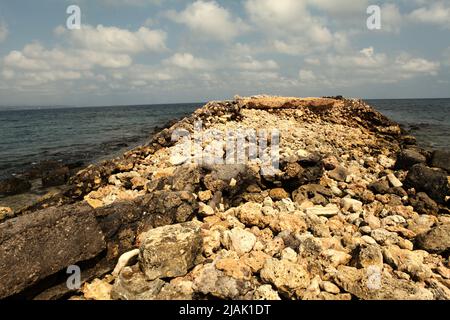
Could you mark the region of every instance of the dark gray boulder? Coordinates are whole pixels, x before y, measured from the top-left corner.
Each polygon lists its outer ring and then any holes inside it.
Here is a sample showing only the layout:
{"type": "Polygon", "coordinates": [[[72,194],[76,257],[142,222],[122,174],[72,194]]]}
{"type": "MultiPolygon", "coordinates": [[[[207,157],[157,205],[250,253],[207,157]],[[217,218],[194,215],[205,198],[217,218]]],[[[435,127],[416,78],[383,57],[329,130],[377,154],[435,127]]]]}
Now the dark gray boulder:
{"type": "Polygon", "coordinates": [[[431,166],[443,169],[450,173],[450,151],[446,151],[439,150],[435,151],[434,150],[431,161],[431,166]]]}
{"type": "Polygon", "coordinates": [[[446,196],[448,196],[450,192],[448,183],[447,174],[446,172],[440,169],[430,168],[422,164],[415,164],[409,171],[404,183],[407,188],[413,188],[417,191],[427,193],[429,197],[436,201],[436,202],[444,204],[446,196]]]}
{"type": "Polygon", "coordinates": [[[34,214],[21,216],[0,225],[0,299],[15,294],[64,269],[71,265],[94,258],[106,248],[103,234],[92,212],[86,211],[86,207],[76,205],[43,210],[34,214]]]}
{"type": "Polygon", "coordinates": [[[32,186],[30,182],[24,179],[19,178],[15,177],[13,177],[0,181],[0,194],[5,195],[14,195],[23,193],[31,189],[32,186]]]}
{"type": "Polygon", "coordinates": [[[422,163],[426,163],[427,160],[425,156],[418,151],[414,149],[405,149],[401,151],[400,151],[398,155],[397,156],[397,161],[395,167],[398,169],[404,169],[408,170],[411,167],[416,164],[422,163]]]}

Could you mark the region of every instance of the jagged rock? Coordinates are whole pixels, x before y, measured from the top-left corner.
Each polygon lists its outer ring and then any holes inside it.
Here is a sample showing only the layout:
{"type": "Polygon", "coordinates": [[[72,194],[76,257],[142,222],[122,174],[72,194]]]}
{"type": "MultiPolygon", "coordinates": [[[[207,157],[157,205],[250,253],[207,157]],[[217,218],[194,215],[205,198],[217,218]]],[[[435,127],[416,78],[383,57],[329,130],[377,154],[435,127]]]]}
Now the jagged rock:
{"type": "Polygon", "coordinates": [[[272,301],[281,300],[280,296],[278,294],[275,290],[273,290],[272,286],[267,284],[268,285],[263,285],[259,287],[254,291],[253,296],[253,300],[260,300],[258,301],[265,300],[272,301]]]}
{"type": "Polygon", "coordinates": [[[328,266],[336,267],[340,265],[345,265],[351,260],[352,256],[344,252],[337,250],[332,249],[328,249],[323,251],[322,251],[320,255],[323,262],[328,266]]]}
{"type": "Polygon", "coordinates": [[[374,192],[376,194],[385,194],[389,193],[389,184],[387,180],[381,180],[374,182],[369,185],[368,188],[374,192]]]}
{"type": "Polygon", "coordinates": [[[211,199],[213,196],[211,191],[209,190],[205,190],[207,191],[201,191],[198,193],[199,199],[200,201],[205,202],[211,200],[211,199]]]}
{"type": "Polygon", "coordinates": [[[401,169],[405,169],[407,170],[416,164],[421,164],[419,163],[425,164],[427,160],[426,157],[417,151],[413,149],[403,149],[397,156],[396,168],[401,169]]]}
{"type": "Polygon", "coordinates": [[[81,290],[84,295],[85,298],[89,300],[111,300],[111,297],[112,285],[106,282],[99,279],[96,279],[90,283],[86,283],[81,290]]]}
{"type": "Polygon", "coordinates": [[[333,170],[328,172],[328,176],[333,179],[337,181],[345,182],[349,173],[347,169],[341,166],[335,166],[337,167],[333,170]]]}
{"type": "Polygon", "coordinates": [[[238,215],[240,221],[245,224],[250,226],[255,225],[257,226],[261,224],[263,217],[261,204],[250,202],[248,202],[243,205],[240,208],[238,215]]]}
{"type": "Polygon", "coordinates": [[[342,210],[347,212],[351,212],[356,213],[361,211],[362,209],[363,203],[357,200],[349,198],[343,198],[341,201],[342,210]]]}
{"type": "Polygon", "coordinates": [[[215,262],[215,266],[218,270],[223,271],[226,276],[229,276],[238,280],[250,280],[252,275],[252,270],[248,265],[241,261],[236,259],[230,258],[223,258],[225,259],[220,259],[215,262]]]}
{"type": "Polygon", "coordinates": [[[431,166],[434,167],[443,169],[450,173],[450,151],[437,150],[433,152],[433,153],[431,161],[431,166]]]}
{"type": "Polygon", "coordinates": [[[283,199],[291,197],[290,196],[288,192],[287,192],[282,188],[276,188],[271,190],[270,189],[269,195],[274,201],[278,201],[283,199]]]}
{"type": "Polygon", "coordinates": [[[200,271],[197,271],[193,286],[194,291],[206,295],[211,295],[223,299],[240,299],[252,289],[252,285],[247,281],[242,281],[226,275],[221,271],[217,270],[212,264],[207,264],[201,267],[200,271]]]}
{"type": "Polygon", "coordinates": [[[410,204],[414,207],[414,210],[420,214],[437,214],[439,210],[439,208],[436,202],[430,198],[427,194],[423,192],[419,192],[414,196],[409,199],[410,204]]]}
{"type": "Polygon", "coordinates": [[[387,178],[391,184],[394,188],[399,188],[403,186],[403,184],[393,173],[387,175],[387,178]]]}
{"type": "Polygon", "coordinates": [[[333,280],[343,289],[360,299],[369,300],[432,300],[433,296],[432,292],[412,282],[395,278],[386,270],[382,271],[379,269],[375,272],[371,272],[366,269],[358,269],[346,266],[339,266],[336,273],[333,276],[333,280]]]}
{"type": "Polygon", "coordinates": [[[328,281],[323,281],[322,283],[321,281],[320,287],[326,292],[333,294],[339,294],[340,292],[340,288],[333,283],[328,281]]]}
{"type": "Polygon", "coordinates": [[[418,247],[429,252],[440,253],[442,254],[446,252],[450,249],[450,224],[446,223],[433,228],[429,231],[425,233],[419,235],[416,239],[416,243],[418,247]]]}
{"type": "Polygon", "coordinates": [[[110,294],[113,300],[155,300],[165,283],[165,282],[160,279],[152,280],[148,280],[143,273],[140,272],[137,268],[125,267],[114,284],[110,294]]]}
{"type": "Polygon", "coordinates": [[[175,223],[182,223],[188,221],[194,214],[198,206],[198,204],[193,194],[185,191],[174,192],[170,191],[156,191],[147,195],[141,199],[139,206],[147,212],[152,213],[152,214],[141,220],[141,231],[146,231],[150,227],[155,225],[155,219],[159,218],[160,222],[156,223],[156,226],[160,226],[175,223]]]}
{"type": "Polygon", "coordinates": [[[317,216],[331,217],[337,215],[339,212],[339,208],[335,205],[329,205],[325,207],[320,206],[316,206],[306,209],[308,215],[309,214],[313,214],[317,216]]]}
{"type": "Polygon", "coordinates": [[[292,290],[299,289],[303,289],[309,286],[310,280],[309,274],[307,270],[302,266],[285,260],[279,260],[271,258],[267,260],[263,268],[260,273],[261,279],[266,282],[273,284],[277,289],[283,292],[288,292],[292,290]]]}
{"type": "Polygon", "coordinates": [[[151,230],[142,235],[143,242],[140,248],[140,253],[139,257],[140,265],[147,278],[151,280],[162,278],[184,276],[195,265],[195,261],[200,253],[202,246],[202,239],[199,226],[193,221],[188,223],[180,224],[161,227],[151,230]]]}
{"type": "Polygon", "coordinates": [[[13,177],[0,181],[0,194],[5,195],[13,195],[23,193],[31,189],[32,186],[31,183],[24,179],[19,178],[15,177],[13,177]]]}
{"type": "Polygon", "coordinates": [[[383,266],[383,255],[381,250],[379,246],[375,243],[371,244],[362,245],[358,248],[356,256],[357,268],[367,268],[373,266],[379,267],[381,269],[383,266]]]}
{"type": "Polygon", "coordinates": [[[397,234],[393,232],[391,232],[385,229],[379,228],[380,229],[373,230],[371,233],[371,237],[377,241],[380,245],[384,245],[397,244],[399,240],[397,234]]]}
{"type": "Polygon", "coordinates": [[[445,203],[445,199],[450,193],[449,185],[446,172],[440,169],[433,169],[426,166],[422,164],[417,164],[412,167],[409,172],[405,180],[405,185],[410,188],[414,188],[418,191],[422,191],[427,193],[432,199],[439,203],[445,203]]]}
{"type": "Polygon", "coordinates": [[[329,189],[320,185],[314,184],[305,185],[300,187],[300,188],[293,192],[293,198],[296,203],[301,204],[305,201],[310,201],[317,205],[326,205],[330,202],[326,199],[332,197],[332,191],[329,189]]]}
{"type": "Polygon", "coordinates": [[[432,273],[431,269],[423,264],[424,258],[427,253],[422,251],[413,251],[402,249],[397,246],[390,246],[383,248],[383,255],[385,263],[389,264],[394,268],[400,271],[405,272],[409,274],[416,279],[420,280],[424,280],[431,277],[432,273]]]}
{"type": "Polygon", "coordinates": [[[255,244],[256,240],[256,236],[251,233],[247,231],[238,228],[234,228],[229,235],[231,243],[231,249],[235,251],[240,255],[250,252],[253,248],[255,244]]]}

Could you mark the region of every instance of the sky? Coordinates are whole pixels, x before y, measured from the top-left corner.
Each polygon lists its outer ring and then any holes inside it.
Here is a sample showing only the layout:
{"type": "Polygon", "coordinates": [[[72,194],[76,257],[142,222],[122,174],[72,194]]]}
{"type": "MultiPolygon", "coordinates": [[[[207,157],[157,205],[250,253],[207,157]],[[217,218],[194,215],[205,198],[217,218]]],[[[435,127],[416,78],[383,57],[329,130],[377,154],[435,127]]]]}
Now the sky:
{"type": "Polygon", "coordinates": [[[260,94],[295,96],[323,96],[340,95],[365,98],[441,98],[450,96],[450,0],[399,0],[395,1],[347,0],[203,0],[192,1],[171,0],[0,0],[0,106],[51,105],[81,106],[172,103],[230,99],[237,95],[244,96],[260,94]],[[77,4],[81,14],[81,27],[74,30],[67,28],[67,7],[77,4]],[[370,5],[379,5],[381,29],[368,29],[367,21],[371,14],[366,11],[370,5]]]}

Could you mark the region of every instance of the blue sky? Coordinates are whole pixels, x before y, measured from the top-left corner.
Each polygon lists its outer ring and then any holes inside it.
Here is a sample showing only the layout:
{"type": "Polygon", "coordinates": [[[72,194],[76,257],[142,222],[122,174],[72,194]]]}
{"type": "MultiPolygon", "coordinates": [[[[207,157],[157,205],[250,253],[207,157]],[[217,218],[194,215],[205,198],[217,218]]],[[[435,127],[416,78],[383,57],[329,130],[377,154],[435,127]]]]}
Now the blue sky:
{"type": "Polygon", "coordinates": [[[104,105],[188,102],[231,98],[235,95],[271,94],[297,96],[341,95],[368,98],[389,98],[450,97],[450,0],[405,0],[372,2],[368,0],[218,0],[214,1],[150,0],[39,0],[0,0],[0,105],[104,105]],[[81,8],[81,30],[66,29],[66,8],[74,3],[81,8]],[[378,4],[381,9],[381,30],[369,30],[366,25],[368,5],[378,4]]]}

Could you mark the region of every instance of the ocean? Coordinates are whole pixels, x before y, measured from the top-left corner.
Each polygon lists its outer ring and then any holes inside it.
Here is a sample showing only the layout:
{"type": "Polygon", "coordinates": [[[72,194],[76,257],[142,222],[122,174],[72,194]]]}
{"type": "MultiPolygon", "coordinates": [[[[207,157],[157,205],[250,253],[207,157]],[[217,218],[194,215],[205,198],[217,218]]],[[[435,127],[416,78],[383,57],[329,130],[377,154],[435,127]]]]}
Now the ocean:
{"type": "Polygon", "coordinates": [[[404,126],[404,128],[417,138],[418,145],[426,149],[435,149],[450,150],[450,99],[400,99],[390,100],[386,99],[384,100],[366,100],[369,104],[389,118],[404,126]]]}
{"type": "Polygon", "coordinates": [[[12,110],[0,110],[0,178],[13,174],[21,173],[34,164],[47,160],[60,161],[66,164],[81,162],[85,164],[117,156],[124,152],[148,141],[155,128],[163,126],[171,120],[179,119],[191,114],[195,110],[203,105],[201,102],[192,104],[151,105],[131,106],[95,107],[51,108],[42,107],[38,109],[12,110]]]}
{"type": "MultiPolygon", "coordinates": [[[[204,104],[202,103],[186,104],[126,106],[104,107],[50,108],[40,107],[39,109],[15,110],[11,108],[0,110],[0,178],[19,173],[36,163],[46,160],[53,160],[68,163],[81,162],[85,164],[116,156],[123,152],[148,141],[153,130],[165,124],[169,121],[185,117],[204,104]]],[[[443,149],[450,149],[450,99],[416,99],[414,100],[367,100],[368,103],[393,120],[402,124],[416,136],[420,145],[426,148],[443,149]]]]}

